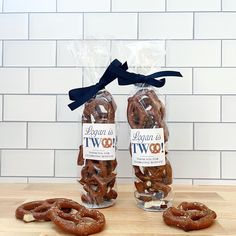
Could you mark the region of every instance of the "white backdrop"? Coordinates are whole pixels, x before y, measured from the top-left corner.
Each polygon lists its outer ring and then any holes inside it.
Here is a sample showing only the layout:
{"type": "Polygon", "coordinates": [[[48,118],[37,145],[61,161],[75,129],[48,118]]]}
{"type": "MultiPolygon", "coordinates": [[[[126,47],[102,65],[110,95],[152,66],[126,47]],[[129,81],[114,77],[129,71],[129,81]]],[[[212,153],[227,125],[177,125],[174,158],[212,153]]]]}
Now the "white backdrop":
{"type": "MultiPolygon", "coordinates": [[[[230,0],[56,0],[0,0],[0,139],[1,159],[0,166],[0,182],[74,182],[78,173],[76,163],[78,148],[80,141],[79,111],[72,112],[67,108],[68,100],[67,93],[69,89],[86,85],[94,69],[76,63],[68,47],[73,42],[79,44],[90,41],[91,53],[94,46],[99,45],[112,54],[109,59],[116,56],[115,49],[119,48],[119,55],[126,55],[122,45],[134,43],[138,40],[149,40],[161,44],[166,50],[166,55],[161,66],[165,68],[179,70],[185,78],[168,80],[166,86],[158,91],[167,104],[167,119],[170,132],[169,150],[176,183],[197,184],[236,184],[236,108],[236,0],[230,0]]],[[[118,175],[121,181],[128,181],[132,175],[131,163],[128,151],[128,127],[126,117],[126,103],[131,87],[119,88],[114,83],[107,87],[113,93],[119,108],[118,125],[118,175]]],[[[94,53],[94,59],[99,67],[97,74],[102,73],[106,64],[94,53]]]]}

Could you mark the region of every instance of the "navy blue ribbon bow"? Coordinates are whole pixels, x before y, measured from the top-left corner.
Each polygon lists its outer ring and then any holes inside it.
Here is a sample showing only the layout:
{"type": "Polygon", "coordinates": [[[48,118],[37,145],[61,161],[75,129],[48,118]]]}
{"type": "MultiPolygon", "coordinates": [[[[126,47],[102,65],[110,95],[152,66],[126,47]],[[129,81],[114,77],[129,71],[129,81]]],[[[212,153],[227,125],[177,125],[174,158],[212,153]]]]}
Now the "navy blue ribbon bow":
{"type": "Polygon", "coordinates": [[[177,77],[183,77],[181,73],[177,71],[162,71],[154,73],[149,75],[145,75],[133,73],[120,69],[122,68],[117,68],[118,71],[119,69],[118,75],[119,73],[118,80],[118,84],[121,85],[125,85],[136,84],[141,83],[151,85],[157,87],[163,87],[165,84],[165,78],[156,80],[158,79],[155,78],[168,77],[172,76],[177,77]]]}
{"type": "Polygon", "coordinates": [[[73,89],[69,91],[69,97],[73,102],[68,105],[71,110],[74,110],[86,102],[94,96],[95,96],[98,91],[102,89],[107,85],[118,77],[118,72],[123,72],[127,70],[128,68],[127,63],[122,64],[119,60],[115,59],[111,63],[106,70],[100,79],[99,82],[94,85],[87,87],[73,89]]]}

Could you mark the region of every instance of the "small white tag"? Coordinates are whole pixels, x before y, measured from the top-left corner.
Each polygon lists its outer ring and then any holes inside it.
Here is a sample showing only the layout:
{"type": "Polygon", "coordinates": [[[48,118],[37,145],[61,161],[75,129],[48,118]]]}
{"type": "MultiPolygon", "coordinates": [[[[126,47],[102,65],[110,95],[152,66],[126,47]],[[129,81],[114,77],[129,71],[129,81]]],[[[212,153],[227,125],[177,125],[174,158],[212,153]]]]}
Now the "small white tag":
{"type": "Polygon", "coordinates": [[[132,161],[132,165],[139,166],[160,166],[165,165],[165,152],[164,137],[164,133],[163,128],[155,128],[151,129],[131,129],[131,139],[132,161]]]}
{"type": "Polygon", "coordinates": [[[83,125],[83,158],[85,159],[100,160],[114,160],[115,158],[116,135],[116,133],[115,124],[96,124],[86,123],[84,124],[83,125]]]}

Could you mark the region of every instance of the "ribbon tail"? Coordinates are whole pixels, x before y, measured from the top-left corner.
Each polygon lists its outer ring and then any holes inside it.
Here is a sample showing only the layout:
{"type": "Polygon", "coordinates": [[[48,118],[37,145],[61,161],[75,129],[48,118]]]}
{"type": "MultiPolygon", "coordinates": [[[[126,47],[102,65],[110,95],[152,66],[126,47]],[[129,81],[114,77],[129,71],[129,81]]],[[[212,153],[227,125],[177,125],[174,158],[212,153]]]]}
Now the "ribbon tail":
{"type": "Polygon", "coordinates": [[[161,72],[157,72],[152,74],[146,77],[149,77],[153,79],[163,77],[173,77],[171,76],[176,77],[183,77],[181,73],[177,71],[159,71],[161,72]]]}
{"type": "Polygon", "coordinates": [[[82,88],[73,89],[69,91],[69,97],[73,102],[68,105],[68,107],[72,110],[74,110],[83,104],[94,96],[99,90],[95,85],[93,85],[88,87],[82,88]]]}
{"type": "Polygon", "coordinates": [[[72,111],[76,109],[84,103],[80,103],[77,101],[75,101],[69,104],[68,103],[68,107],[71,109],[69,110],[73,110],[72,111]]]}

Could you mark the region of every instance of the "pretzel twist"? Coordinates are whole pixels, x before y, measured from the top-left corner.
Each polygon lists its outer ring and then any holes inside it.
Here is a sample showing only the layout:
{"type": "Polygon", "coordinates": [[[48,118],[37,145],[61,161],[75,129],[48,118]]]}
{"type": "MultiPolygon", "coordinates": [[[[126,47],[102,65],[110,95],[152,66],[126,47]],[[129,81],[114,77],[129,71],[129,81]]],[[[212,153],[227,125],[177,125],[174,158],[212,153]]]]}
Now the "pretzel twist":
{"type": "MultiPolygon", "coordinates": [[[[54,199],[49,199],[37,201],[28,202],[21,205],[16,209],[15,214],[16,218],[22,220],[26,222],[39,221],[47,221],[51,220],[47,217],[47,211],[58,201],[63,199],[61,198],[52,198],[54,199]]],[[[70,212],[71,209],[69,208],[63,208],[62,210],[65,212],[70,212]]]]}
{"type": "MultiPolygon", "coordinates": [[[[81,172],[81,178],[79,181],[83,186],[85,193],[81,197],[82,202],[91,205],[97,205],[98,207],[104,203],[104,201],[110,201],[117,198],[117,192],[113,188],[115,184],[116,176],[115,171],[117,164],[116,160],[101,161],[95,160],[83,159],[83,146],[81,145],[79,149],[79,153],[77,161],[77,165],[83,165],[81,172]]],[[[115,117],[116,105],[111,94],[105,90],[99,92],[95,97],[91,99],[86,103],[83,111],[82,120],[83,123],[115,123],[115,117]]],[[[108,139],[104,139],[101,144],[105,147],[110,147],[112,140],[108,139]]]]}
{"type": "Polygon", "coordinates": [[[205,205],[201,203],[197,202],[182,202],[177,208],[173,207],[168,208],[164,213],[163,211],[163,219],[166,224],[171,226],[175,226],[180,228],[186,231],[194,230],[198,230],[209,227],[209,226],[213,224],[214,221],[217,216],[215,212],[210,209],[205,205]]]}
{"type": "MultiPolygon", "coordinates": [[[[127,117],[129,124],[132,129],[159,128],[163,128],[164,132],[164,142],[168,142],[169,133],[165,121],[165,110],[164,106],[157,96],[153,90],[147,89],[141,89],[132,97],[128,98],[127,117]]],[[[158,193],[162,195],[162,197],[166,197],[171,190],[170,184],[172,183],[172,169],[170,163],[166,157],[166,164],[162,166],[152,167],[145,167],[133,166],[135,175],[137,178],[135,185],[138,193],[142,194],[148,194],[152,195],[158,193]]],[[[155,153],[159,152],[160,147],[154,145],[156,144],[151,144],[150,147],[152,152],[155,153]]],[[[151,201],[153,197],[149,197],[140,195],[139,199],[143,201],[151,201]]],[[[130,151],[131,153],[131,146],[130,151]]]]}
{"type": "Polygon", "coordinates": [[[57,201],[55,205],[53,205],[47,213],[47,217],[51,219],[51,221],[64,231],[70,233],[81,236],[83,235],[87,235],[100,232],[104,227],[105,223],[105,219],[104,215],[100,212],[96,210],[87,209],[83,206],[78,203],[71,200],[60,200],[62,201],[57,201]],[[67,213],[63,212],[62,208],[69,208],[73,209],[73,213],[67,213]]]}

